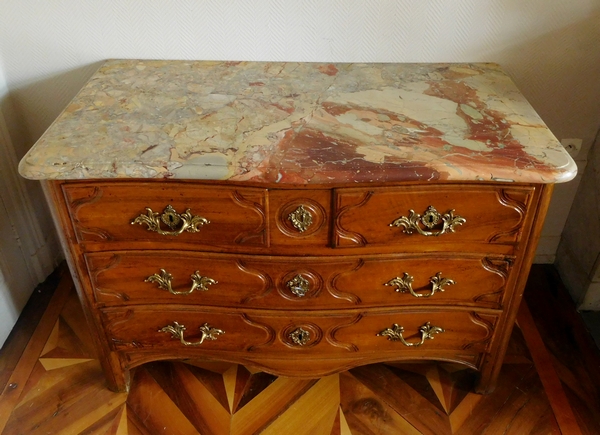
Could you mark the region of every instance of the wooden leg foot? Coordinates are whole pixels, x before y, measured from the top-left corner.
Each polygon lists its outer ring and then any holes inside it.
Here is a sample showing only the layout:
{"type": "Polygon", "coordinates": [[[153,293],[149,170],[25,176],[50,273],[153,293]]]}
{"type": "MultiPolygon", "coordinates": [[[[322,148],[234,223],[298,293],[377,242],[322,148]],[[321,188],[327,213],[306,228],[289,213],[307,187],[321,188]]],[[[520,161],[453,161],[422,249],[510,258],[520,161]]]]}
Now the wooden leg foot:
{"type": "Polygon", "coordinates": [[[123,368],[119,358],[115,353],[111,353],[109,357],[101,361],[102,367],[107,381],[107,385],[110,390],[116,392],[128,392],[130,385],[130,370],[123,368]]]}
{"type": "Polygon", "coordinates": [[[474,392],[477,394],[485,395],[493,393],[496,387],[496,384],[488,381],[485,382],[480,378],[476,384],[474,388],[474,392]]]}

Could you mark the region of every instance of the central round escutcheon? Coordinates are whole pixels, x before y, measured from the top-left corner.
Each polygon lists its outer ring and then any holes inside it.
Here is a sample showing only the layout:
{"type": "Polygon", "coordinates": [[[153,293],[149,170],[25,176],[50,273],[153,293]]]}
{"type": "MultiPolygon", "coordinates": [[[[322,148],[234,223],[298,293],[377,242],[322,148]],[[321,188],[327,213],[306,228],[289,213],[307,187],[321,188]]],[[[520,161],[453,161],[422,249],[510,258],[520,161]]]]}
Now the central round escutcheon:
{"type": "Polygon", "coordinates": [[[277,225],[281,232],[290,237],[299,238],[306,237],[315,233],[320,229],[325,221],[325,211],[320,204],[311,199],[305,198],[300,198],[288,203],[284,205],[278,210],[277,225]]]}
{"type": "Polygon", "coordinates": [[[293,343],[297,345],[302,346],[307,345],[310,340],[310,332],[302,328],[298,328],[296,329],[290,333],[289,337],[293,343]]]}
{"type": "Polygon", "coordinates": [[[286,345],[293,348],[305,348],[314,346],[318,344],[323,336],[323,332],[316,324],[310,323],[291,323],[280,331],[280,340],[286,345]]]}

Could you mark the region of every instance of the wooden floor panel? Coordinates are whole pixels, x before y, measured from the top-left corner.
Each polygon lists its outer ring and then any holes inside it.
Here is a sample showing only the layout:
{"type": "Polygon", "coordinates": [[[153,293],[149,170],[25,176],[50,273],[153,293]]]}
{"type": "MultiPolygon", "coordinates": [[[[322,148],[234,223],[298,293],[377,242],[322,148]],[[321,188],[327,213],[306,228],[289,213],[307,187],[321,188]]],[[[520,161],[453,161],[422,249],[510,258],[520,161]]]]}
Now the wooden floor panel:
{"type": "MultiPolygon", "coordinates": [[[[553,404],[557,393],[545,390],[539,373],[544,373],[534,363],[542,364],[536,348],[529,352],[524,335],[530,340],[528,331],[515,329],[496,391],[486,397],[471,393],[475,375],[463,366],[445,363],[375,364],[314,380],[283,378],[231,364],[196,361],[149,363],[134,370],[130,394],[110,392],[107,388],[98,362],[93,351],[83,316],[71,284],[62,282],[10,376],[0,399],[0,430],[2,434],[63,434],[152,435],[156,434],[247,435],[289,435],[508,434],[598,434],[595,415],[598,386],[593,375],[586,375],[591,385],[579,385],[579,376],[551,352],[545,355],[557,369],[553,372],[565,403],[578,406],[557,419],[553,404]],[[567,422],[570,414],[575,426],[567,431],[559,425],[561,419],[567,422]]],[[[528,322],[520,318],[523,329],[528,322]]]]}

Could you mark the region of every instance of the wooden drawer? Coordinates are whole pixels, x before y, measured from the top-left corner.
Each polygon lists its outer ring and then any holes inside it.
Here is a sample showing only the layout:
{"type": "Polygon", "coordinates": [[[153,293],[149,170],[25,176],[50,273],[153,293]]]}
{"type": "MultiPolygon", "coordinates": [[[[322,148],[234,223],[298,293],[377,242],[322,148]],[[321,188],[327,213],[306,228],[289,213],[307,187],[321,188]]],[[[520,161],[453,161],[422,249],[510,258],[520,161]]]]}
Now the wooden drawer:
{"type": "Polygon", "coordinates": [[[515,244],[520,241],[534,189],[529,186],[479,186],[471,184],[467,185],[415,186],[368,189],[364,188],[337,189],[335,193],[333,245],[339,247],[353,247],[371,245],[396,245],[400,251],[425,251],[455,249],[459,243],[494,243],[515,244]]]}
{"type": "Polygon", "coordinates": [[[270,229],[269,237],[271,245],[275,248],[291,248],[310,252],[311,248],[329,246],[329,241],[331,217],[331,190],[318,190],[270,189],[268,193],[269,199],[270,229]]]}
{"type": "Polygon", "coordinates": [[[127,182],[123,183],[95,183],[91,185],[65,184],[63,190],[70,213],[77,240],[81,242],[156,242],[163,246],[175,242],[214,247],[241,246],[268,246],[266,207],[266,189],[202,185],[176,182],[160,183],[127,182]],[[190,217],[182,218],[167,209],[168,205],[180,216],[189,209],[190,217]],[[148,229],[155,224],[165,235],[148,229]],[[172,229],[164,222],[174,222],[172,229]],[[185,231],[175,236],[184,226],[186,221],[185,231]],[[155,218],[149,218],[151,212],[157,213],[155,218]]]}
{"type": "Polygon", "coordinates": [[[95,301],[103,305],[142,304],[193,304],[280,309],[336,309],[358,306],[373,306],[458,305],[498,309],[502,307],[502,300],[510,269],[511,258],[461,255],[432,255],[402,256],[396,255],[353,257],[305,257],[299,258],[196,253],[170,251],[120,252],[85,254],[92,281],[95,301]]]}
{"type": "Polygon", "coordinates": [[[103,310],[102,315],[110,342],[114,349],[166,349],[183,352],[187,349],[197,349],[209,352],[217,351],[238,352],[257,352],[280,357],[285,354],[298,357],[305,355],[319,357],[338,355],[342,356],[358,352],[397,353],[412,352],[418,355],[420,351],[453,350],[486,351],[489,346],[497,318],[493,315],[473,312],[449,310],[402,312],[392,310],[325,312],[310,313],[299,311],[280,313],[263,310],[242,311],[238,310],[219,310],[165,306],[159,310],[154,307],[141,306],[124,310],[103,310]],[[402,335],[408,346],[400,340],[392,340],[396,332],[402,335]],[[211,333],[214,339],[209,339],[211,333]]]}

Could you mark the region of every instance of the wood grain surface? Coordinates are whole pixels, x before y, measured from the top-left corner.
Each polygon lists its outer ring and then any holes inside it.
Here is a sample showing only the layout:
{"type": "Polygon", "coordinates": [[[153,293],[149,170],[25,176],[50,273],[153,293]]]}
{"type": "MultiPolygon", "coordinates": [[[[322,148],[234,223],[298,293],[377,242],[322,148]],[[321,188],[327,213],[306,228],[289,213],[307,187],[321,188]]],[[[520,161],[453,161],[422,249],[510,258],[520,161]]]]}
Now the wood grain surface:
{"type": "MultiPolygon", "coordinates": [[[[598,390],[597,375],[584,367],[597,356],[597,350],[584,346],[586,337],[578,335],[577,340],[586,355],[556,353],[555,337],[541,336],[542,342],[526,338],[539,334],[535,322],[544,322],[539,309],[533,310],[537,317],[533,320],[521,311],[518,329],[514,330],[495,393],[484,396],[472,393],[475,373],[461,365],[445,363],[375,364],[320,378],[298,379],[279,377],[231,363],[213,363],[194,360],[144,364],[135,370],[129,394],[108,391],[99,363],[94,354],[84,316],[67,273],[20,358],[9,383],[0,397],[0,434],[87,434],[131,435],[176,434],[229,435],[248,434],[305,435],[492,434],[598,434],[598,408],[593,392],[598,390]],[[580,359],[581,364],[568,374],[560,361],[580,359]],[[548,380],[549,369],[556,374],[548,380]],[[10,387],[16,379],[17,387],[10,387]]],[[[564,310],[555,306],[552,314],[556,322],[571,325],[564,310]]],[[[528,294],[538,291],[534,268],[534,281],[530,280],[528,294]]],[[[0,352],[0,363],[10,356],[10,347],[0,352]]]]}
{"type": "Polygon", "coordinates": [[[45,182],[77,288],[111,390],[128,392],[131,369],[152,360],[204,358],[253,366],[279,376],[324,376],[369,363],[415,360],[433,360],[462,363],[481,372],[474,391],[485,394],[494,390],[553,185],[517,185],[478,183],[408,183],[359,186],[349,184],[283,188],[276,184],[263,186],[181,181],[45,182]],[[387,282],[414,274],[420,292],[435,275],[446,278],[459,280],[458,290],[433,298],[402,299],[387,282]],[[167,296],[147,279],[159,272],[165,276],[201,276],[212,283],[205,295],[195,294],[186,299],[167,296]],[[290,280],[303,278],[308,293],[304,303],[289,290],[290,280]],[[224,337],[204,341],[199,334],[200,327],[212,327],[227,332],[224,337]],[[390,328],[398,328],[409,341],[391,343],[379,335],[390,328]],[[195,219],[203,222],[198,232],[186,232],[182,222],[195,219]],[[185,338],[161,333],[165,328],[181,328],[185,327],[185,338]],[[310,335],[308,343],[293,343],[292,335],[299,332],[310,335]],[[432,327],[443,334],[433,341],[421,331],[432,327]],[[307,220],[305,229],[298,225],[295,214],[307,220]]]}

